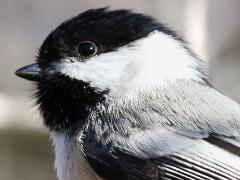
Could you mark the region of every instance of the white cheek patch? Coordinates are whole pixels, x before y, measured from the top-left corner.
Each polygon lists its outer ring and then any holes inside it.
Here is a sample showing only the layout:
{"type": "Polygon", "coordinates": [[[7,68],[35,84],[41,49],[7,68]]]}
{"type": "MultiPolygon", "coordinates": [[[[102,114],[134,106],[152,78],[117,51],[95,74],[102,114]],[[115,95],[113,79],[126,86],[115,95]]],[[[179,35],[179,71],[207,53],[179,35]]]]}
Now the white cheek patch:
{"type": "Polygon", "coordinates": [[[194,79],[199,80],[198,72],[195,70],[198,65],[196,58],[192,57],[182,45],[181,43],[170,36],[160,32],[156,31],[145,38],[139,40],[132,43],[131,46],[125,46],[120,48],[113,52],[105,53],[91,58],[84,62],[75,61],[71,62],[64,60],[60,63],[54,65],[57,71],[72,78],[84,81],[89,82],[91,86],[103,90],[110,89],[110,93],[114,93],[122,94],[126,92],[133,92],[134,89],[144,88],[148,86],[159,86],[169,81],[173,81],[179,79],[194,79]]]}
{"type": "Polygon", "coordinates": [[[85,82],[89,82],[91,86],[103,90],[107,89],[111,89],[112,93],[117,91],[120,87],[127,79],[129,72],[127,72],[131,63],[131,59],[127,56],[129,55],[128,50],[121,52],[113,52],[100,55],[92,58],[84,62],[77,61],[71,62],[65,62],[55,65],[57,71],[61,72],[63,74],[76,79],[81,80],[85,82]]]}

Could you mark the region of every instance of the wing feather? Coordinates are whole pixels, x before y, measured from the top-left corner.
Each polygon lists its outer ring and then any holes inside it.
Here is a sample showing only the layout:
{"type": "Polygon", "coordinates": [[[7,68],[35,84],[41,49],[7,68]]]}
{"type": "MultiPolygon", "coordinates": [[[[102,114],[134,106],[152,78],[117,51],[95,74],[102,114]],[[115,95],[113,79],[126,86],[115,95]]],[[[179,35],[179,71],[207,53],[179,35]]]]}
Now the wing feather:
{"type": "Polygon", "coordinates": [[[210,180],[240,180],[240,106],[211,87],[200,84],[193,81],[179,81],[167,84],[157,90],[155,94],[143,94],[139,98],[128,100],[124,99],[109,108],[105,108],[101,116],[97,116],[95,121],[89,127],[92,131],[88,132],[84,147],[86,155],[92,166],[96,172],[101,172],[102,177],[109,177],[105,179],[135,180],[182,179],[192,180],[193,179],[201,180],[205,179],[210,180]],[[117,110],[113,109],[117,106],[117,110]]]}
{"type": "MultiPolygon", "coordinates": [[[[207,138],[206,133],[188,131],[176,129],[168,128],[145,133],[141,132],[140,136],[136,134],[132,137],[127,138],[128,146],[123,142],[121,146],[103,145],[99,146],[96,142],[95,146],[91,140],[91,146],[85,148],[87,158],[96,172],[100,172],[101,176],[109,180],[115,179],[136,180],[140,179],[147,180],[169,179],[204,180],[240,180],[240,156],[238,152],[240,149],[238,146],[238,141],[231,137],[230,138],[214,135],[215,136],[209,135],[207,138]],[[109,171],[113,172],[115,173],[109,173],[109,171]],[[133,145],[132,142],[136,142],[133,145]]],[[[87,146],[90,143],[86,143],[87,146]]]]}
{"type": "Polygon", "coordinates": [[[236,179],[234,180],[240,179],[240,157],[228,151],[228,149],[223,149],[217,146],[203,140],[201,143],[194,147],[186,149],[182,151],[173,154],[169,156],[162,157],[157,160],[159,171],[163,171],[162,176],[163,178],[167,177],[171,174],[176,175],[178,172],[179,177],[186,176],[185,179],[192,179],[190,178],[199,179],[220,179],[218,180],[236,179]]]}

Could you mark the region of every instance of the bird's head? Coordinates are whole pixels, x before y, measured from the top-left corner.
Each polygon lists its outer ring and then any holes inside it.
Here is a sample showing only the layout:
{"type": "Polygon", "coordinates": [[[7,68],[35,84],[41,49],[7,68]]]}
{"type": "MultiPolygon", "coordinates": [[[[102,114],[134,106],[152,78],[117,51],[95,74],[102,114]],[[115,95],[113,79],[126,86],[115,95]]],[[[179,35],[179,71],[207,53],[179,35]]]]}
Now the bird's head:
{"type": "Polygon", "coordinates": [[[202,81],[199,73],[197,60],[190,51],[176,34],[152,18],[144,15],[125,10],[116,10],[112,11],[104,8],[87,11],[63,23],[54,30],[45,40],[40,48],[36,63],[22,68],[16,71],[17,75],[28,80],[37,81],[37,101],[39,105],[47,126],[52,130],[63,131],[86,118],[91,110],[95,108],[98,104],[103,102],[109,97],[113,98],[133,96],[139,91],[146,91],[152,87],[156,87],[161,86],[168,82],[182,79],[202,81]]]}

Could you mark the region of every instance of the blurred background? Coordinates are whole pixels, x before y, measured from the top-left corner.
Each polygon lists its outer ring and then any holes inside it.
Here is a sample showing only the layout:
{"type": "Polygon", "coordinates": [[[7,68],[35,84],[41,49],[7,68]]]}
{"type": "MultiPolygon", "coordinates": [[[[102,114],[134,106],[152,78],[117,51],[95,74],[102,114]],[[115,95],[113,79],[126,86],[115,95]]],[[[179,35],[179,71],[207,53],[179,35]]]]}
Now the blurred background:
{"type": "Polygon", "coordinates": [[[173,29],[179,32],[189,43],[191,48],[198,54],[200,58],[208,62],[208,70],[210,74],[214,85],[225,94],[237,101],[240,102],[240,18],[240,0],[175,0],[108,0],[67,0],[34,0],[0,0],[0,180],[41,180],[45,179],[50,180],[56,180],[53,165],[53,150],[46,131],[43,127],[41,119],[36,109],[32,100],[33,88],[31,83],[18,78],[14,75],[14,71],[18,68],[30,63],[33,63],[37,50],[48,33],[60,23],[65,20],[86,10],[92,8],[108,6],[113,9],[120,8],[127,8],[154,16],[162,22],[167,24],[173,29]]]}

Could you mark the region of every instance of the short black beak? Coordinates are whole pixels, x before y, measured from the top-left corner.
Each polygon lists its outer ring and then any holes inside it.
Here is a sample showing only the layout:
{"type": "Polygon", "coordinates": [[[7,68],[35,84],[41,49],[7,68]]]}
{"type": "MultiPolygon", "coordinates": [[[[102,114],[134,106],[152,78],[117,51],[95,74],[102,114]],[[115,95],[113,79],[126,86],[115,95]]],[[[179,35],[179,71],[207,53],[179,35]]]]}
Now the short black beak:
{"type": "Polygon", "coordinates": [[[16,75],[24,79],[32,81],[40,81],[42,78],[42,73],[41,69],[37,63],[33,64],[31,64],[23,67],[19,69],[16,71],[15,72],[16,75]]]}

